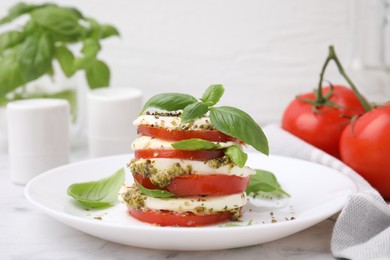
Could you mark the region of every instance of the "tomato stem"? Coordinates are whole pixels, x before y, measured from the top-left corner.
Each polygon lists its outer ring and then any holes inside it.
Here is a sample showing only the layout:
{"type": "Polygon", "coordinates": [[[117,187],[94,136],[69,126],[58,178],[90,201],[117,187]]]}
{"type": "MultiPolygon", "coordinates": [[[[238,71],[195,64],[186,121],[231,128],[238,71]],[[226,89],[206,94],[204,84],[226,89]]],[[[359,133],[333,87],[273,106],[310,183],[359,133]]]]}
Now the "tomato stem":
{"type": "Polygon", "coordinates": [[[346,73],[342,65],[337,56],[335,51],[334,46],[330,45],[329,48],[329,53],[327,58],[323,66],[320,76],[319,86],[317,90],[317,102],[320,104],[324,104],[327,102],[327,98],[323,96],[322,91],[322,85],[324,74],[329,63],[332,59],[334,61],[337,67],[339,72],[344,78],[348,83],[352,89],[359,101],[362,105],[366,112],[371,110],[373,108],[361,94],[355,85],[346,73]]]}

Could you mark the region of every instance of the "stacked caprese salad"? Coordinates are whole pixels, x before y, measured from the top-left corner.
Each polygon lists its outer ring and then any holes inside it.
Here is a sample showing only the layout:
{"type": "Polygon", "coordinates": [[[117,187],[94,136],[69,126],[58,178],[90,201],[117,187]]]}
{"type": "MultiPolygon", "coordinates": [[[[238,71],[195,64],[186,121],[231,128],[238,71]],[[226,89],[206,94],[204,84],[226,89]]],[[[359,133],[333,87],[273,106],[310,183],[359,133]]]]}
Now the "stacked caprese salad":
{"type": "Polygon", "coordinates": [[[251,175],[256,171],[244,165],[248,156],[242,151],[242,144],[247,143],[264,153],[268,153],[267,141],[261,129],[248,114],[238,109],[230,107],[214,107],[224,92],[222,85],[211,85],[200,100],[186,94],[170,93],[157,95],[151,98],[145,105],[144,109],[134,123],[137,127],[139,136],[132,144],[135,156],[128,165],[134,177],[134,184],[130,186],[124,186],[120,192],[121,199],[127,206],[130,214],[135,218],[144,222],[165,226],[199,226],[213,224],[231,220],[238,220],[242,213],[242,208],[246,203],[246,195],[245,191],[251,175]],[[151,109],[158,110],[151,113],[151,109]]]}

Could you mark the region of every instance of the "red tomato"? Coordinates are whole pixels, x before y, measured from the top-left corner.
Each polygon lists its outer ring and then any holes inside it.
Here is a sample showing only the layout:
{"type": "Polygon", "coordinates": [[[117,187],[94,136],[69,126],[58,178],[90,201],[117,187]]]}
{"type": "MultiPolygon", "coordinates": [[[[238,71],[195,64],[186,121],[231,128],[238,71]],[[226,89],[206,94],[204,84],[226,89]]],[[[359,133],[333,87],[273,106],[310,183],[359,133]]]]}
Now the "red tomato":
{"type": "MultiPolygon", "coordinates": [[[[285,110],[282,120],[282,128],[311,144],[335,157],[339,157],[339,142],[342,131],[347,125],[349,121],[348,117],[363,114],[365,110],[351,89],[341,86],[334,86],[334,90],[329,101],[343,107],[338,108],[327,106],[316,107],[318,111],[313,111],[314,105],[302,100],[306,99],[315,100],[315,93],[310,93],[304,94],[293,100],[285,110]]],[[[330,87],[326,87],[322,89],[325,96],[329,92],[330,87]]]]}
{"type": "Polygon", "coordinates": [[[375,108],[358,118],[343,131],[340,142],[340,147],[341,159],[348,165],[355,170],[369,182],[386,200],[390,200],[390,103],[382,107],[375,108]]]}
{"type": "Polygon", "coordinates": [[[173,150],[156,150],[151,149],[147,150],[135,150],[135,158],[137,159],[144,158],[142,159],[159,158],[170,158],[185,159],[192,160],[205,161],[225,156],[224,155],[224,151],[222,149],[218,150],[197,150],[193,151],[173,150]]]}
{"type": "Polygon", "coordinates": [[[219,223],[227,221],[231,219],[231,214],[229,211],[213,214],[196,215],[196,214],[190,212],[180,213],[169,211],[137,210],[130,208],[128,208],[129,213],[135,218],[141,221],[162,226],[173,226],[190,227],[201,226],[219,223]]]}
{"type": "MultiPolygon", "coordinates": [[[[211,195],[224,195],[235,194],[244,192],[249,182],[249,177],[244,177],[221,175],[188,175],[186,176],[182,176],[176,177],[172,179],[170,184],[166,187],[164,189],[170,192],[179,196],[211,195]]],[[[151,189],[161,189],[153,184],[148,178],[144,178],[141,174],[135,174],[136,181],[146,188],[151,189]]]]}
{"type": "Polygon", "coordinates": [[[177,141],[194,138],[198,138],[214,142],[219,142],[236,141],[236,139],[223,133],[216,130],[169,130],[165,128],[157,127],[153,127],[146,125],[139,125],[138,128],[138,134],[143,135],[159,138],[166,140],[173,141],[177,141]]]}

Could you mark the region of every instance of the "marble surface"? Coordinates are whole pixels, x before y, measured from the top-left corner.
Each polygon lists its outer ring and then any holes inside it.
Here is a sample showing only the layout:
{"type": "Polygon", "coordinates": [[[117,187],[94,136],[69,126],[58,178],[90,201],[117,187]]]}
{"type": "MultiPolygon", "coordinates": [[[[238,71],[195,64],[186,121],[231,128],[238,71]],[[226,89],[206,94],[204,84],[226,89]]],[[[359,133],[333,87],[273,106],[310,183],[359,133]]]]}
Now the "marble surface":
{"type": "MultiPolygon", "coordinates": [[[[0,153],[0,259],[82,259],[187,259],[252,259],[256,258],[267,259],[333,259],[330,250],[330,240],[335,220],[328,219],[310,228],[280,240],[254,246],[236,249],[211,251],[167,251],[146,249],[126,246],[102,240],[73,229],[47,216],[34,207],[24,198],[23,191],[24,187],[16,185],[10,182],[8,174],[8,156],[0,153]]],[[[87,158],[85,151],[81,151],[72,154],[72,162],[87,158]]]]}

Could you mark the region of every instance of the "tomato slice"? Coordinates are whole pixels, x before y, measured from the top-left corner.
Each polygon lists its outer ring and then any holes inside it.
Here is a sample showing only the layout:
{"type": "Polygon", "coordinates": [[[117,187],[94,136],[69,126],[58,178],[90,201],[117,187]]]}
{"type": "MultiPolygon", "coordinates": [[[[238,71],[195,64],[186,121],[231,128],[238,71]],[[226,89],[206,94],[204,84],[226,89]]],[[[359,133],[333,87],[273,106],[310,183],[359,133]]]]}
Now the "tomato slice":
{"type": "Polygon", "coordinates": [[[139,125],[138,128],[138,134],[150,136],[166,140],[173,141],[177,141],[194,138],[198,138],[214,142],[219,142],[236,141],[236,139],[221,132],[217,130],[169,130],[165,128],[157,127],[152,127],[148,125],[139,125]]]}
{"type": "Polygon", "coordinates": [[[209,225],[223,222],[231,220],[231,213],[227,211],[213,214],[197,215],[191,212],[180,213],[171,211],[162,210],[158,211],[150,210],[137,210],[132,208],[128,208],[129,213],[135,218],[141,221],[162,226],[170,226],[191,227],[209,225]]]}
{"type": "Polygon", "coordinates": [[[160,158],[172,158],[192,160],[205,161],[225,156],[224,155],[224,151],[222,149],[218,150],[198,150],[194,151],[174,150],[152,149],[146,150],[135,150],[135,158],[138,159],[143,158],[141,159],[160,158]]]}
{"type": "MultiPolygon", "coordinates": [[[[183,176],[176,177],[172,179],[170,184],[166,187],[164,189],[176,195],[181,196],[210,195],[227,195],[240,193],[244,192],[249,182],[249,176],[245,177],[234,176],[220,175],[189,175],[183,176]]],[[[138,183],[139,183],[146,188],[151,189],[161,189],[152,183],[149,178],[145,178],[140,174],[135,174],[134,176],[138,183]]]]}

